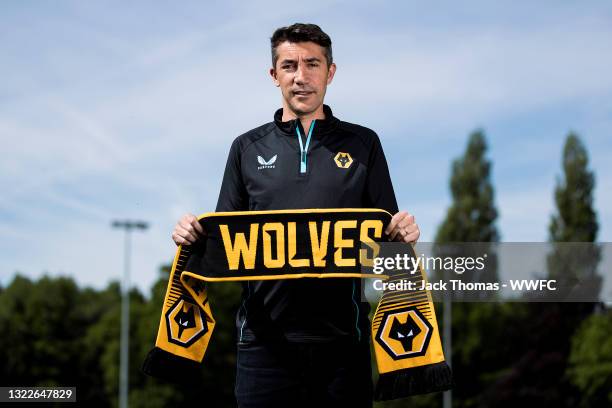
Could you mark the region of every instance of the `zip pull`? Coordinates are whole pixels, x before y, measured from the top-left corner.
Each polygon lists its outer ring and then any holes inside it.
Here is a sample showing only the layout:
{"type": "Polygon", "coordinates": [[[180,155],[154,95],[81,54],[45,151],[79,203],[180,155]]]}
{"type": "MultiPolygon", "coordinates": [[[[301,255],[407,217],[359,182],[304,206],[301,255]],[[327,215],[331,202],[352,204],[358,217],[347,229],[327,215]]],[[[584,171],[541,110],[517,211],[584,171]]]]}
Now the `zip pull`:
{"type": "Polygon", "coordinates": [[[296,129],[297,137],[299,142],[301,155],[300,156],[300,173],[306,173],[307,165],[307,153],[309,146],[316,119],[313,119],[310,125],[309,131],[307,137],[305,145],[303,144],[301,134],[299,130],[299,126],[296,125],[296,129]]]}

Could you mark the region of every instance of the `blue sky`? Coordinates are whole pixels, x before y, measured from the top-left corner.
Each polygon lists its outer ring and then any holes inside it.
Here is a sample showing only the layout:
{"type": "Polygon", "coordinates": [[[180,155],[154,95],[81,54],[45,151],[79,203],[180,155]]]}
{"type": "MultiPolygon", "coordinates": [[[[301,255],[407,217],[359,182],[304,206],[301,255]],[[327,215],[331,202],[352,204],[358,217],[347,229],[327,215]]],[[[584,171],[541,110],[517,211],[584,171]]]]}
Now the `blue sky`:
{"type": "Polygon", "coordinates": [[[0,190],[0,284],[6,285],[18,271],[28,276],[69,274],[82,284],[101,287],[122,275],[122,234],[110,228],[111,219],[133,217],[150,221],[151,229],[134,237],[133,280],[145,292],[157,277],[158,267],[171,260],[175,250],[169,236],[175,221],[185,212],[201,213],[214,210],[228,148],[236,136],[271,119],[273,111],[280,106],[280,95],[267,76],[270,63],[268,38],[276,27],[298,21],[318,23],[332,38],[338,71],[325,99],[339,118],[371,127],[381,136],[400,207],[415,214],[425,241],[432,239],[450,202],[448,183],[451,160],[463,152],[468,134],[479,127],[486,131],[500,216],[498,225],[503,241],[546,241],[555,180],[560,174],[560,156],[564,138],[570,130],[577,132],[586,144],[596,176],[595,204],[601,226],[599,241],[612,241],[612,8],[611,3],[537,2],[440,2],[309,2],[279,8],[277,2],[227,2],[222,5],[199,2],[66,2],[4,2],[0,7],[0,190]]]}

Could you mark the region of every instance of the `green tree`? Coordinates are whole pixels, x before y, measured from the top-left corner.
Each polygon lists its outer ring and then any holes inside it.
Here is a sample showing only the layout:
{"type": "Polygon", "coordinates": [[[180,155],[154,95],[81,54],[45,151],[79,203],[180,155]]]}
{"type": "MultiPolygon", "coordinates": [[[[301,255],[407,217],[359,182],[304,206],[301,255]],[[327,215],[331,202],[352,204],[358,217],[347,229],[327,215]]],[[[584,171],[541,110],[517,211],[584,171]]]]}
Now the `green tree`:
{"type": "MultiPolygon", "coordinates": [[[[529,319],[523,325],[525,347],[519,355],[509,374],[502,379],[495,390],[498,395],[511,395],[507,401],[491,399],[499,408],[523,403],[544,406],[575,407],[582,398],[579,387],[574,387],[568,376],[568,360],[573,335],[581,324],[593,311],[593,303],[535,303],[527,303],[529,319]]],[[[570,133],[566,139],[562,156],[562,177],[557,180],[555,195],[556,211],[551,220],[549,231],[553,249],[548,258],[548,278],[562,280],[564,284],[580,281],[591,280],[589,286],[594,290],[593,294],[598,293],[600,282],[595,273],[596,265],[599,259],[599,249],[595,246],[586,246],[587,252],[577,257],[576,247],[568,248],[566,242],[593,242],[596,238],[598,226],[592,203],[594,185],[594,175],[588,168],[588,155],[584,146],[576,134],[570,133]]],[[[579,353],[574,356],[576,361],[584,355],[579,353]]]]}
{"type": "MultiPolygon", "coordinates": [[[[490,243],[499,241],[499,234],[496,225],[498,213],[494,201],[494,189],[491,182],[492,162],[486,157],[488,148],[483,130],[476,130],[469,136],[466,149],[462,156],[453,161],[450,183],[452,202],[443,221],[439,227],[435,239],[440,252],[436,255],[446,256],[447,244],[464,242],[479,243],[470,247],[462,248],[461,256],[480,256],[486,252],[488,256],[485,270],[479,274],[473,272],[462,275],[461,280],[465,281],[493,282],[497,281],[497,259],[494,248],[490,243]]],[[[519,314],[509,314],[508,306],[492,303],[477,303],[455,302],[452,306],[452,367],[456,385],[453,391],[453,406],[466,407],[475,406],[479,404],[485,388],[496,379],[499,371],[503,369],[506,354],[501,354],[500,350],[507,351],[511,346],[511,340],[506,331],[506,325],[519,314]]],[[[445,323],[440,319],[442,308],[437,306],[437,314],[442,327],[445,323]]],[[[494,295],[487,294],[482,296],[483,300],[494,295]]],[[[458,299],[457,294],[453,294],[453,299],[458,299]]],[[[438,274],[438,278],[445,275],[438,274]]]]}
{"type": "Polygon", "coordinates": [[[593,207],[593,192],[595,185],[594,173],[588,169],[588,154],[585,147],[577,135],[571,132],[566,139],[562,157],[563,177],[557,180],[555,192],[556,213],[552,217],[549,229],[551,242],[595,242],[598,230],[598,225],[596,213],[593,207]]]}
{"type": "Polygon", "coordinates": [[[597,266],[601,257],[600,247],[590,244],[596,241],[598,226],[596,213],[593,207],[593,193],[595,185],[595,178],[593,172],[588,169],[588,154],[582,142],[576,134],[570,133],[567,137],[563,151],[562,163],[563,177],[557,180],[555,192],[556,213],[552,216],[549,228],[549,239],[553,244],[553,249],[548,258],[548,276],[552,279],[558,279],[566,287],[576,293],[579,284],[580,296],[584,299],[590,299],[597,300],[601,287],[601,278],[597,273],[597,266]]]}
{"type": "MultiPolygon", "coordinates": [[[[582,244],[566,244],[567,242],[576,243],[594,243],[597,237],[598,227],[597,216],[593,204],[593,196],[595,185],[595,175],[588,167],[589,162],[587,150],[577,134],[570,132],[566,138],[562,156],[562,177],[558,179],[554,194],[556,207],[556,213],[552,216],[549,228],[549,239],[554,247],[548,258],[548,276],[553,279],[557,279],[565,285],[582,285],[581,295],[588,299],[597,300],[601,287],[601,278],[596,271],[601,255],[598,245],[582,244]]],[[[541,335],[548,339],[546,347],[542,352],[545,356],[559,355],[560,359],[559,363],[550,366],[546,373],[549,378],[558,378],[563,391],[559,393],[567,406],[575,406],[579,399],[584,403],[588,400],[580,393],[580,388],[572,387],[572,382],[568,380],[569,357],[573,335],[579,334],[578,328],[594,310],[594,303],[577,303],[566,303],[536,305],[547,309],[547,313],[551,316],[548,324],[554,325],[552,329],[541,335]],[[550,336],[556,332],[559,336],[550,336]]],[[[585,355],[579,353],[574,355],[574,362],[585,355]]]]}
{"type": "MultiPolygon", "coordinates": [[[[114,281],[101,291],[89,288],[80,289],[71,278],[62,277],[56,278],[44,277],[35,282],[18,274],[0,293],[0,383],[6,386],[77,386],[78,400],[84,405],[94,407],[117,407],[119,363],[120,319],[121,296],[120,285],[114,281]]],[[[161,268],[159,280],[152,287],[150,299],[145,298],[137,289],[130,290],[130,363],[129,367],[130,407],[201,406],[204,397],[210,406],[235,406],[233,391],[236,358],[234,317],[239,304],[240,288],[239,284],[222,284],[209,286],[209,297],[217,325],[200,373],[200,386],[196,387],[180,384],[173,384],[144,375],[141,371],[142,364],[148,351],[154,346],[170,269],[167,265],[161,268]]]]}
{"type": "Polygon", "coordinates": [[[65,385],[75,383],[78,378],[78,368],[77,361],[73,359],[78,339],[83,332],[82,322],[84,317],[78,307],[78,289],[73,281],[67,278],[53,279],[44,276],[37,284],[17,275],[0,298],[0,315],[1,349],[3,354],[2,375],[3,383],[9,385],[52,385],[57,384],[60,376],[68,381],[65,385]]]}
{"type": "Polygon", "coordinates": [[[581,392],[579,403],[581,407],[612,406],[612,335],[612,311],[608,310],[603,313],[593,315],[583,322],[572,339],[568,373],[570,380],[581,392]]]}
{"type": "Polygon", "coordinates": [[[113,289],[99,292],[91,289],[80,290],[71,278],[60,277],[56,278],[44,277],[37,281],[32,281],[18,274],[0,296],[0,360],[4,362],[0,367],[0,382],[7,385],[50,386],[76,386],[79,401],[88,402],[88,406],[110,406],[109,400],[104,392],[104,378],[96,357],[103,349],[103,345],[96,347],[97,342],[90,342],[89,329],[105,315],[113,300],[113,289]]]}
{"type": "MultiPolygon", "coordinates": [[[[476,130],[469,136],[466,149],[462,156],[453,161],[451,170],[450,189],[452,201],[445,218],[436,232],[434,252],[439,256],[464,256],[479,257],[485,252],[488,256],[485,269],[481,271],[474,271],[462,275],[461,280],[465,282],[497,282],[497,259],[494,249],[489,243],[498,241],[499,235],[495,223],[498,213],[494,203],[494,189],[491,182],[491,173],[492,163],[486,158],[487,146],[485,135],[482,130],[476,130]],[[461,247],[461,254],[454,253],[457,248],[452,244],[461,242],[474,244],[461,247]]],[[[435,271],[435,278],[456,278],[451,271],[435,271]]],[[[484,299],[495,295],[491,293],[483,292],[479,296],[484,299]]],[[[456,299],[462,296],[461,292],[456,292],[451,295],[456,299]]]]}
{"type": "Polygon", "coordinates": [[[486,159],[487,145],[483,130],[477,130],[470,135],[467,146],[463,156],[453,161],[450,188],[453,202],[447,212],[445,219],[439,227],[435,239],[436,243],[463,242],[497,242],[499,237],[495,223],[498,213],[494,204],[494,190],[490,180],[492,163],[486,159]]]}

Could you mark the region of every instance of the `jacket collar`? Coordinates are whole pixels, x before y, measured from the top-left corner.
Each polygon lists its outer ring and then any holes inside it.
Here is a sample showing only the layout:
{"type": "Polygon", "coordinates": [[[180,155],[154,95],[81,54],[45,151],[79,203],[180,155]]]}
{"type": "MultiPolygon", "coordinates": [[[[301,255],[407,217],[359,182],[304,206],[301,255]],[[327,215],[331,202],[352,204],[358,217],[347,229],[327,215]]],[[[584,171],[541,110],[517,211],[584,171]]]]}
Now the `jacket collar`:
{"type": "MultiPolygon", "coordinates": [[[[334,117],[331,108],[327,105],[323,104],[323,110],[325,115],[325,119],[317,119],[315,127],[313,130],[315,134],[324,134],[333,131],[337,126],[339,122],[338,118],[334,117]]],[[[296,126],[300,126],[301,130],[301,124],[298,119],[294,119],[284,122],[282,120],[283,109],[281,108],[274,113],[274,121],[277,127],[284,133],[292,136],[296,135],[295,130],[296,126]]],[[[304,132],[303,129],[300,131],[304,132]]]]}

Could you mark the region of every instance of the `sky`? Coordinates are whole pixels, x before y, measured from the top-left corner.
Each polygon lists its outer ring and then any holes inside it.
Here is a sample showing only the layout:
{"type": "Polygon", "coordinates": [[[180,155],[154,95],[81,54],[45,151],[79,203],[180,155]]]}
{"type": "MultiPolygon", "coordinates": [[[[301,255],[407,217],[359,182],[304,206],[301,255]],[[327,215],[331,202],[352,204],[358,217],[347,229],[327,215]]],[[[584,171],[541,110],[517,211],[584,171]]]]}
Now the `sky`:
{"type": "Polygon", "coordinates": [[[585,144],[596,179],[595,206],[600,226],[598,241],[612,242],[612,6],[609,2],[397,2],[313,1],[280,6],[278,2],[111,2],[2,2],[0,13],[0,285],[8,285],[17,272],[33,279],[46,275],[70,275],[80,284],[100,288],[121,277],[123,265],[123,232],[110,228],[113,219],[143,219],[151,228],[132,234],[132,283],[146,293],[159,275],[159,266],[170,263],[176,249],[170,237],[173,226],[182,214],[214,211],[229,146],[236,136],[269,121],[282,102],[268,75],[270,63],[269,37],[275,28],[297,22],[316,22],[331,36],[337,72],[325,98],[338,118],[374,129],[381,138],[400,208],[415,215],[423,242],[431,241],[450,204],[448,183],[452,160],[463,153],[469,133],[481,128],[487,136],[501,239],[506,242],[539,242],[547,240],[548,225],[554,210],[553,189],[561,173],[561,150],[569,131],[576,132],[585,144]]]}

